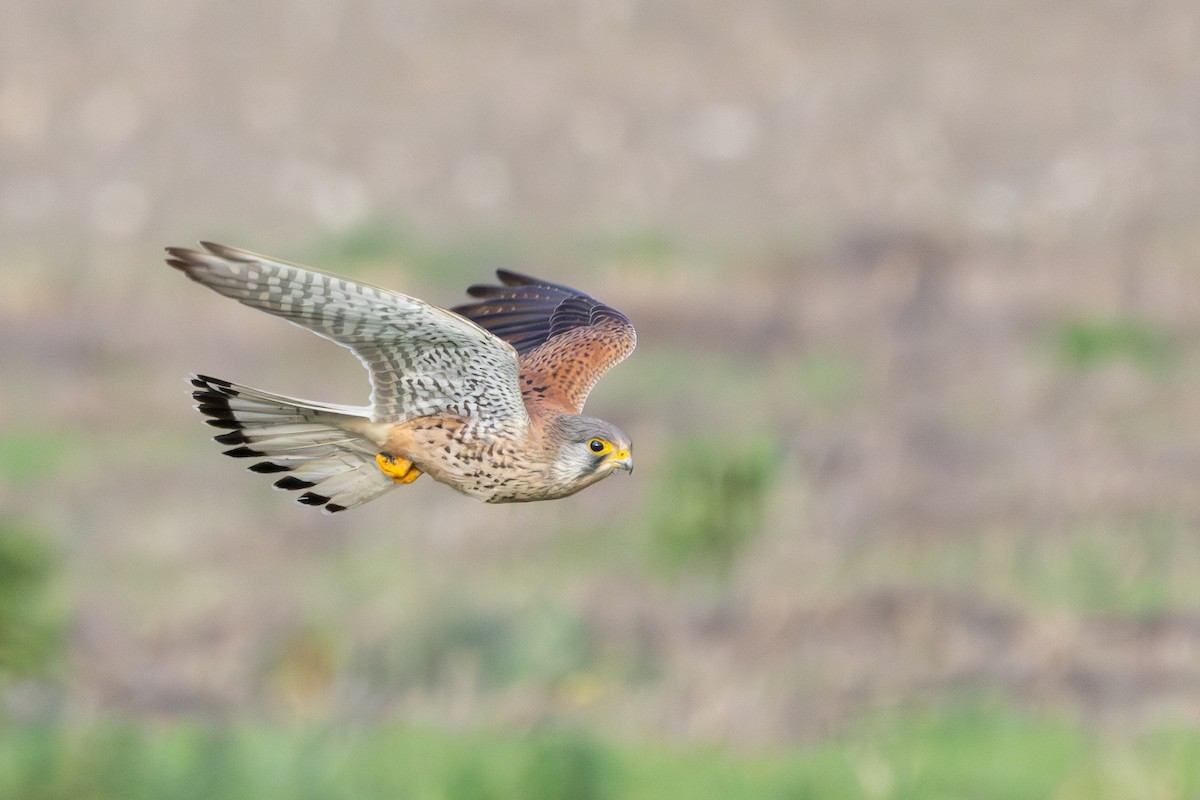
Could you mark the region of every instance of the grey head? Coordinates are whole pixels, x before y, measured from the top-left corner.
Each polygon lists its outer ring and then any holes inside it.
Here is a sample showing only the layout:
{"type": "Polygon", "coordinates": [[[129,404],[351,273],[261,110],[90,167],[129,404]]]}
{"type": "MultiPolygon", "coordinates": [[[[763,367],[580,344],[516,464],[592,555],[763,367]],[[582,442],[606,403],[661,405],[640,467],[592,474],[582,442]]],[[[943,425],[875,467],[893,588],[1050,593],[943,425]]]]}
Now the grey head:
{"type": "Polygon", "coordinates": [[[632,445],[629,437],[613,424],[594,418],[565,414],[547,423],[547,436],[557,449],[553,454],[553,470],[555,479],[571,486],[571,491],[577,491],[619,469],[631,472],[633,468],[632,445]]]}

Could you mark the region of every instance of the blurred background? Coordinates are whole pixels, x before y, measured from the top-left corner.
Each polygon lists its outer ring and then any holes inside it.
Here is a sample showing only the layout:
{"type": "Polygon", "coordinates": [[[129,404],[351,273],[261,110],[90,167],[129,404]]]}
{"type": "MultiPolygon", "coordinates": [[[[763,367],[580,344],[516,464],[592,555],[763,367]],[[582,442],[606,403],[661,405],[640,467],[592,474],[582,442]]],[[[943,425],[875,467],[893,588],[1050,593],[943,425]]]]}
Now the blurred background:
{"type": "Polygon", "coordinates": [[[20,798],[418,798],[1200,797],[1200,15],[1191,2],[659,0],[242,3],[18,1],[5,4],[0,42],[0,796],[20,798]],[[639,469],[560,502],[489,508],[426,479],[352,512],[323,517],[221,455],[190,405],[185,375],[194,370],[278,392],[334,402],[364,403],[366,376],[345,350],[196,287],[163,265],[161,248],[206,238],[325,268],[449,305],[501,266],[577,286],[630,314],[641,334],[638,351],[597,386],[587,409],[632,434],[639,469]]]}

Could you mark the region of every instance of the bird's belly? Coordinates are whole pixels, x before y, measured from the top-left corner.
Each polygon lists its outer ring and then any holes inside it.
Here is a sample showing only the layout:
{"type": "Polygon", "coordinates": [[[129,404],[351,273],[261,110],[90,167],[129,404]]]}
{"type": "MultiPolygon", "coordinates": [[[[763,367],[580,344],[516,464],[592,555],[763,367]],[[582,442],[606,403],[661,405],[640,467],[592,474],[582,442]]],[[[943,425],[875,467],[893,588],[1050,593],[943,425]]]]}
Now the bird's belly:
{"type": "Polygon", "coordinates": [[[439,461],[425,471],[436,480],[451,486],[461,492],[489,503],[524,502],[563,496],[559,488],[551,484],[543,471],[524,467],[515,467],[510,463],[482,461],[467,463],[446,464],[439,461]]]}
{"type": "Polygon", "coordinates": [[[396,427],[385,448],[389,454],[412,461],[417,468],[434,479],[470,496],[490,503],[532,501],[557,496],[548,470],[536,462],[535,453],[519,439],[500,433],[474,430],[470,425],[457,425],[422,417],[396,427]]]}

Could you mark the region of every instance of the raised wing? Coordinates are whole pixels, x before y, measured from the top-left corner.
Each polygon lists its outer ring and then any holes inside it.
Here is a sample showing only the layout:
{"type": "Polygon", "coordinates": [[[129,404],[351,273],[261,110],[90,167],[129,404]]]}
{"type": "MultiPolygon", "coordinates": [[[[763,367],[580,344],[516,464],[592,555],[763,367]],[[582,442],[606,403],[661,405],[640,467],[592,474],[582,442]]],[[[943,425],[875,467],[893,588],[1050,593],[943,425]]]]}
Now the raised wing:
{"type": "Polygon", "coordinates": [[[369,370],[372,390],[370,413],[375,421],[395,421],[445,412],[509,424],[527,425],[528,419],[518,385],[519,370],[516,350],[509,344],[461,316],[398,293],[223,245],[201,242],[202,250],[169,247],[167,263],[183,271],[187,276],[221,294],[300,325],[352,350],[369,370]]]}
{"type": "Polygon", "coordinates": [[[512,344],[520,354],[521,384],[528,401],[545,404],[574,413],[581,413],[588,394],[602,375],[632,352],[636,344],[636,334],[632,324],[624,314],[574,289],[505,270],[497,270],[502,285],[474,285],[466,291],[479,301],[458,306],[452,310],[471,320],[512,344]]]}

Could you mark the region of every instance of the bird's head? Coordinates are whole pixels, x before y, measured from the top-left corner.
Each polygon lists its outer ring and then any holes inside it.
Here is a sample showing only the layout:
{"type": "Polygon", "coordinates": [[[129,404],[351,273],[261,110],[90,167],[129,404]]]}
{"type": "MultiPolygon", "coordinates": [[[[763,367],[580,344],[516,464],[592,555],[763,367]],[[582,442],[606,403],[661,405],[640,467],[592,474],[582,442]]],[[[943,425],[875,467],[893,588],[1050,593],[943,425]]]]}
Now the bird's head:
{"type": "Polygon", "coordinates": [[[599,419],[570,415],[564,415],[550,423],[549,434],[558,446],[553,466],[559,479],[571,483],[579,483],[579,489],[610,474],[615,470],[622,469],[631,472],[633,468],[632,447],[629,437],[614,425],[599,419]]]}

